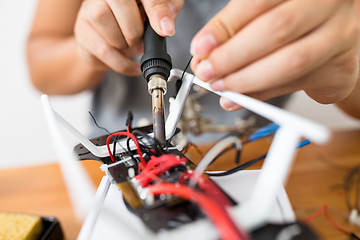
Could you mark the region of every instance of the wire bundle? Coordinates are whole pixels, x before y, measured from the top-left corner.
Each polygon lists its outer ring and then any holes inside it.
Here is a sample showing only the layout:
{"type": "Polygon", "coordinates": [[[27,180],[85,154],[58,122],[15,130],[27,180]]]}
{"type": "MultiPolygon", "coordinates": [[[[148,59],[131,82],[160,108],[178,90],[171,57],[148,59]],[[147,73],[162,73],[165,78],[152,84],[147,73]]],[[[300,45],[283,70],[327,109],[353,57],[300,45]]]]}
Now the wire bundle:
{"type": "Polygon", "coordinates": [[[188,161],[184,157],[180,158],[176,155],[170,154],[164,154],[163,156],[157,157],[153,156],[141,173],[136,176],[135,179],[139,182],[142,187],[144,187],[148,186],[151,181],[155,179],[156,179],[157,182],[162,182],[164,181],[152,177],[154,176],[158,177],[163,174],[171,168],[185,163],[188,161]]]}

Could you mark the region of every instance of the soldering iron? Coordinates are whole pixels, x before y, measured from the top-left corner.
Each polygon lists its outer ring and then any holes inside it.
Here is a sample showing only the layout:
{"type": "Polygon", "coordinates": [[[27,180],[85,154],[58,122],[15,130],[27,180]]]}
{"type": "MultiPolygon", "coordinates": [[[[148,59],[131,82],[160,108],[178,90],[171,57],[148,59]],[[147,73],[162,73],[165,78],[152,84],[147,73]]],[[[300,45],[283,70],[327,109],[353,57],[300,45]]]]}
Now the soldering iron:
{"type": "Polygon", "coordinates": [[[145,24],[144,39],[144,54],[141,60],[141,70],[145,79],[148,83],[148,91],[152,96],[153,127],[154,137],[156,139],[164,146],[166,142],[165,129],[164,102],[164,96],[167,90],[167,80],[170,75],[170,71],[172,68],[172,64],[171,57],[168,55],[166,45],[166,39],[160,36],[154,31],[150,25],[149,20],[146,20],[145,24]]]}

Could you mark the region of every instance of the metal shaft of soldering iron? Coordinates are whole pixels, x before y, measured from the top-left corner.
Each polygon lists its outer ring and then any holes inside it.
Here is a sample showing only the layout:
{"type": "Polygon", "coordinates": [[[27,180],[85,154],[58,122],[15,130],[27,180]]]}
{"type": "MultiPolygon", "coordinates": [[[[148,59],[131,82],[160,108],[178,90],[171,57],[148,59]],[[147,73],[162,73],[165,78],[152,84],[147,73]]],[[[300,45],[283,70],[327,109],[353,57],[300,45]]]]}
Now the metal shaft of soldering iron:
{"type": "Polygon", "coordinates": [[[155,74],[150,77],[148,84],[148,90],[152,97],[152,102],[153,122],[153,126],[154,138],[158,140],[161,144],[165,145],[166,141],[165,130],[164,104],[164,95],[166,92],[167,87],[167,83],[162,75],[156,74],[155,74]]]}
{"type": "Polygon", "coordinates": [[[152,101],[153,121],[153,126],[154,136],[160,143],[164,145],[166,143],[165,128],[164,107],[164,101],[163,90],[161,89],[156,89],[152,91],[152,101]]]}
{"type": "Polygon", "coordinates": [[[141,68],[144,76],[148,83],[148,90],[152,97],[153,125],[154,138],[158,140],[163,146],[166,144],[164,106],[164,95],[167,90],[167,80],[169,76],[172,65],[170,56],[167,53],[165,38],[158,35],[151,27],[148,20],[145,22],[144,43],[144,54],[141,60],[141,68]]]}

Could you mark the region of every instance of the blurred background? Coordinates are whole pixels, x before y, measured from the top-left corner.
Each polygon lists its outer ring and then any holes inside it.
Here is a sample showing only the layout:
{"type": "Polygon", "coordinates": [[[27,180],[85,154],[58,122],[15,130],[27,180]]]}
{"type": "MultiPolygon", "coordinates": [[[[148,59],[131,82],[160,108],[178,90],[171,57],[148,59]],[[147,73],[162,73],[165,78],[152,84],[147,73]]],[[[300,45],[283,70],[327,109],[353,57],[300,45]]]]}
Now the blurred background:
{"type": "MultiPolygon", "coordinates": [[[[52,163],[56,161],[56,157],[50,139],[40,101],[41,94],[31,86],[26,60],[26,42],[38,0],[0,0],[0,28],[2,32],[0,39],[0,129],[0,169],[52,163]]],[[[332,105],[321,105],[308,98],[304,92],[298,92],[292,98],[286,108],[290,111],[323,124],[335,130],[340,130],[360,128],[360,122],[349,117],[332,105]]],[[[89,117],[88,112],[90,104],[91,92],[85,92],[74,96],[64,97],[50,97],[52,104],[56,111],[85,135],[89,132],[89,117]]],[[[78,141],[68,136],[70,147],[74,146],[78,141]]]]}

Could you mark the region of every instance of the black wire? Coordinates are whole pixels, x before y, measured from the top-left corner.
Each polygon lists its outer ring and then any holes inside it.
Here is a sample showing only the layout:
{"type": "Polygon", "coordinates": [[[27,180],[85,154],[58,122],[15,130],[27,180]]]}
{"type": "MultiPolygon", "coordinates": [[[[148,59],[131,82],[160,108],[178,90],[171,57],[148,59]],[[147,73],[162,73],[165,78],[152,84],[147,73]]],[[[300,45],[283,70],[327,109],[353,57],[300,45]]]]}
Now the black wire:
{"type": "Polygon", "coordinates": [[[155,154],[156,152],[157,156],[159,156],[163,154],[163,150],[161,145],[156,139],[149,136],[143,132],[142,132],[138,130],[134,130],[133,133],[136,137],[136,135],[146,139],[150,145],[153,150],[155,150],[155,154]]]}
{"type": "Polygon", "coordinates": [[[113,143],[113,154],[115,161],[116,159],[116,148],[118,137],[119,136],[115,136],[113,143]]]}
{"type": "MultiPolygon", "coordinates": [[[[217,159],[227,152],[231,150],[236,147],[236,144],[234,143],[228,147],[224,149],[216,156],[215,156],[209,165],[213,164],[217,159]]],[[[240,152],[242,151],[237,151],[236,154],[236,163],[238,164],[240,161],[240,152]]]]}
{"type": "Polygon", "coordinates": [[[173,97],[175,98],[181,87],[183,78],[187,69],[189,66],[193,57],[194,56],[191,56],[186,66],[185,67],[180,79],[179,78],[176,82],[176,86],[175,84],[176,89],[175,93],[173,97]]]}
{"type": "Polygon", "coordinates": [[[114,146],[113,147],[113,154],[115,161],[116,159],[116,145],[119,144],[123,151],[129,155],[130,155],[130,156],[134,162],[134,163],[139,162],[134,156],[134,155],[131,151],[127,150],[123,147],[121,143],[119,143],[117,142],[121,139],[120,136],[115,136],[115,140],[113,142],[114,146]]]}
{"type": "Polygon", "coordinates": [[[114,137],[106,128],[99,126],[95,118],[91,112],[92,111],[88,111],[88,112],[92,118],[94,122],[97,127],[104,130],[110,135],[114,138],[114,137]]]}
{"type": "Polygon", "coordinates": [[[133,139],[129,138],[127,140],[127,145],[128,153],[132,159],[135,163],[138,162],[139,162],[139,160],[135,158],[135,157],[132,151],[131,152],[130,144],[130,140],[131,140],[133,139]]]}
{"type": "Polygon", "coordinates": [[[181,80],[182,80],[186,71],[190,64],[193,57],[194,56],[191,56],[184,70],[180,79],[181,80]]]}
{"type": "MultiPolygon", "coordinates": [[[[92,111],[88,111],[88,112],[93,120],[96,126],[101,129],[107,132],[110,137],[111,135],[111,139],[112,139],[114,144],[113,149],[113,156],[116,161],[116,149],[117,137],[113,136],[111,132],[109,131],[104,127],[99,126],[95,118],[91,112],[92,111]]],[[[126,152],[126,151],[121,144],[120,145],[125,152],[126,152]]]]}
{"type": "Polygon", "coordinates": [[[355,233],[351,233],[351,237],[355,239],[360,240],[360,239],[355,233]]]}
{"type": "Polygon", "coordinates": [[[132,132],[132,126],[133,116],[132,111],[129,111],[128,114],[126,121],[126,127],[129,127],[129,132],[132,132]]]}
{"type": "Polygon", "coordinates": [[[267,154],[265,154],[257,158],[243,164],[227,171],[219,173],[208,173],[208,175],[214,177],[218,177],[230,175],[244,169],[249,167],[254,164],[266,158],[267,154]]]}
{"type": "Polygon", "coordinates": [[[173,138],[174,138],[175,134],[171,136],[167,142],[165,149],[166,153],[167,152],[173,138]]]}

